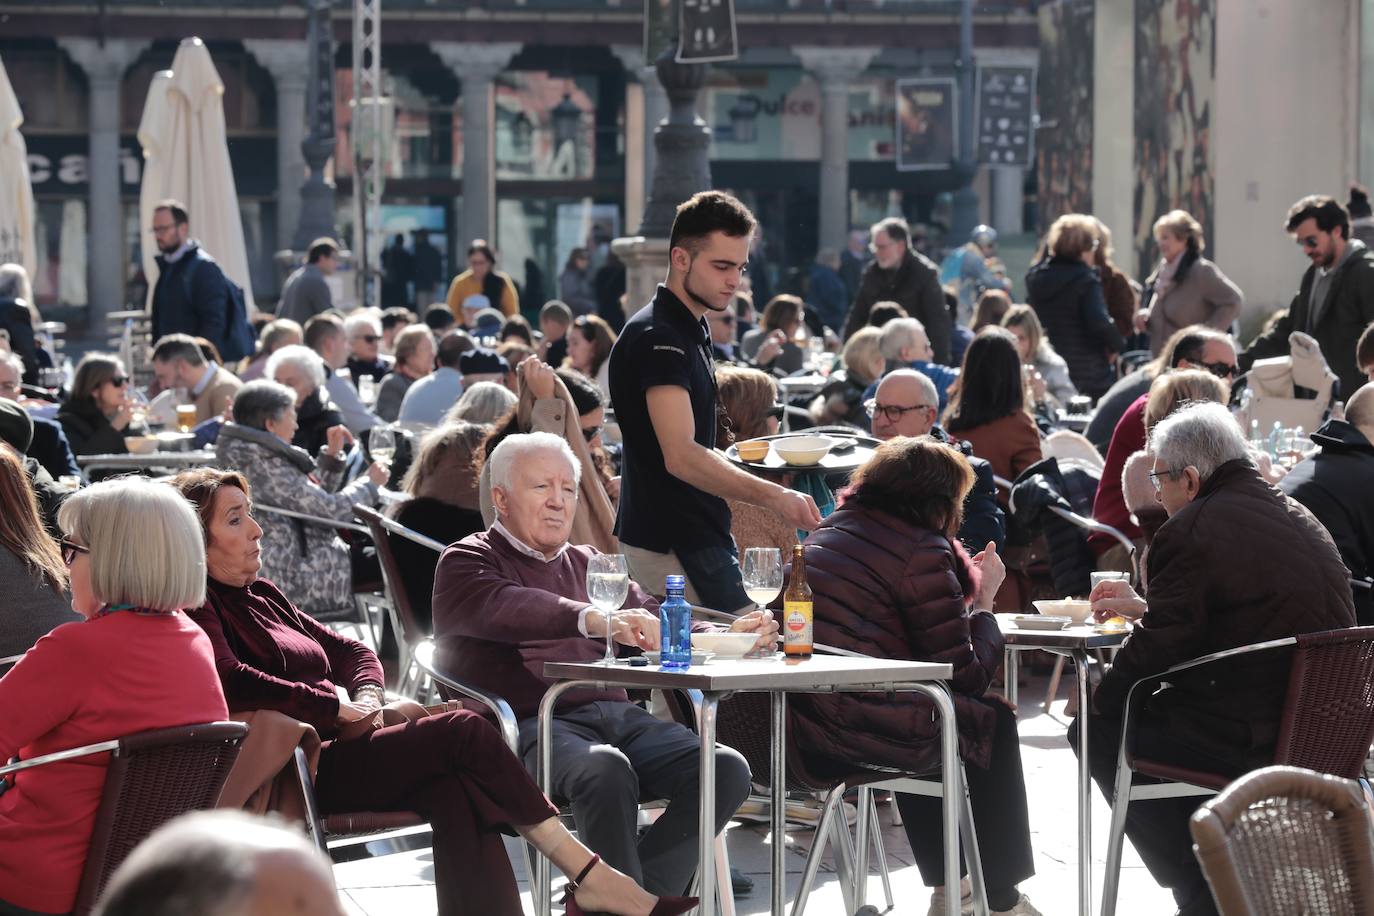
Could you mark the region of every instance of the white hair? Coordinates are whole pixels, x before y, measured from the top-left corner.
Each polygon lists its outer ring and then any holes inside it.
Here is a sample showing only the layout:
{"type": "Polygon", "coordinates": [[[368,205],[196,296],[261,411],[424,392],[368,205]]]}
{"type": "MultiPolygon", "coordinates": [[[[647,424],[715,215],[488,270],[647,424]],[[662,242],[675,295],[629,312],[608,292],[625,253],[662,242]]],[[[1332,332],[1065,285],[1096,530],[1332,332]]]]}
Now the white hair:
{"type": "Polygon", "coordinates": [[[906,368],[892,371],[883,377],[879,384],[879,389],[890,379],[913,379],[921,389],[924,400],[932,407],[939,409],[939,398],[937,390],[932,380],[927,376],[917,370],[906,368]]]}
{"type": "Polygon", "coordinates": [[[565,439],[549,432],[514,433],[501,441],[486,459],[491,471],[491,486],[509,490],[515,465],[527,455],[540,451],[557,453],[566,460],[573,474],[575,487],[580,485],[581,465],[565,439]]]}
{"type": "Polygon", "coordinates": [[[1222,404],[1209,402],[1192,404],[1178,408],[1155,426],[1150,436],[1149,451],[1172,472],[1191,466],[1197,469],[1201,481],[1206,481],[1223,463],[1248,456],[1248,447],[1239,425],[1228,409],[1222,404]]]}
{"type": "Polygon", "coordinates": [[[370,312],[363,311],[351,315],[343,321],[344,329],[349,338],[356,336],[363,330],[380,337],[382,332],[380,320],[370,312]]]}
{"type": "Polygon", "coordinates": [[[58,521],[62,531],[90,550],[90,585],[97,600],[107,604],[123,604],[164,611],[198,608],[204,603],[207,571],[201,521],[191,506],[174,488],[136,476],[100,482],[71,495],[58,510],[58,521]]]}
{"type": "Polygon", "coordinates": [[[488,425],[494,424],[499,420],[517,404],[518,398],[506,386],[490,381],[484,381],[468,386],[459,399],[444,417],[444,422],[463,421],[488,425]]]}
{"type": "Polygon", "coordinates": [[[327,376],[323,359],[313,350],[303,345],[295,344],[280,348],[268,358],[263,377],[275,381],[277,370],[284,365],[294,366],[314,381],[314,387],[319,388],[325,384],[327,376]]]}
{"type": "Polygon", "coordinates": [[[0,351],[0,363],[9,366],[16,374],[17,379],[22,379],[24,372],[24,364],[22,358],[16,353],[10,350],[0,351]]]}
{"type": "Polygon", "coordinates": [[[918,335],[925,333],[924,325],[917,319],[908,317],[892,319],[882,326],[879,347],[885,360],[897,360],[901,358],[901,352],[904,348],[914,345],[918,335]]]}

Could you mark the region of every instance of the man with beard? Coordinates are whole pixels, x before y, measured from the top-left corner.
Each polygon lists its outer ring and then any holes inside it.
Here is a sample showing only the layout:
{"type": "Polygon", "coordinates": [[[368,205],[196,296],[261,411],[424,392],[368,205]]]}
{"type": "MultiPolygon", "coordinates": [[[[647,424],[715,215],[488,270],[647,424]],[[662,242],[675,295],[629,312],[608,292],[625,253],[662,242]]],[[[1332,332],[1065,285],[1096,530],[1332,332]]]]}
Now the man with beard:
{"type": "Polygon", "coordinates": [[[1289,335],[1301,330],[1316,339],[1329,366],[1340,378],[1340,394],[1349,398],[1366,380],[1356,362],[1355,347],[1363,329],[1374,320],[1374,253],[1361,241],[1349,238],[1349,216],[1334,198],[1316,194],[1297,201],[1289,211],[1285,227],[1312,263],[1302,277],[1300,288],[1286,313],[1270,330],[1255,339],[1239,356],[1240,370],[1248,372],[1255,360],[1290,355],[1289,335]]]}
{"type": "Polygon", "coordinates": [[[151,338],[158,341],[170,333],[182,333],[207,339],[223,354],[229,353],[230,311],[229,289],[221,268],[189,235],[189,216],[183,205],[174,199],[160,202],[153,212],[151,230],[159,252],[156,257],[159,273],[152,299],[151,338]]]}
{"type": "Polygon", "coordinates": [[[725,499],[730,498],[772,509],[795,527],[810,530],[821,520],[812,498],[753,476],[733,465],[713,449],[720,420],[709,332],[703,316],[730,309],[749,257],[750,239],[756,225],[753,214],[733,196],[708,190],[695,195],[678,208],[670,236],[670,265],[666,282],[658,287],[655,298],[626,323],[610,355],[610,392],[623,440],[623,472],[616,528],[634,580],[657,592],[667,574],[686,574],[688,601],[731,612],[751,604],[744,592],[725,499]]]}
{"type": "Polygon", "coordinates": [[[939,281],[939,268],[928,259],[912,250],[910,230],[904,220],[895,217],[882,220],[871,228],[873,260],[863,271],[859,289],[846,319],[844,336],[846,340],[868,323],[871,309],[877,302],[892,301],[903,307],[909,315],[921,321],[929,337],[936,363],[948,364],[950,359],[951,319],[939,281]]]}

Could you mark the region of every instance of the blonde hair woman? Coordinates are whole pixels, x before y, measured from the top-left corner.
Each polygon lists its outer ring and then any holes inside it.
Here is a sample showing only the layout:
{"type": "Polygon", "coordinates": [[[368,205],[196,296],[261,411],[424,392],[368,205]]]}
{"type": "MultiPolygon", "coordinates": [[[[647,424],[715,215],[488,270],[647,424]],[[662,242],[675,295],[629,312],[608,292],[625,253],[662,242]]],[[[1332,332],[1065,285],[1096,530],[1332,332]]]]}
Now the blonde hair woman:
{"type": "Polygon", "coordinates": [[[1189,325],[1201,324],[1223,331],[1228,330],[1243,308],[1243,293],[1214,263],[1201,256],[1206,246],[1199,222],[1184,210],[1174,210],[1160,217],[1152,229],[1162,259],[1146,282],[1143,308],[1136,315],[1136,329],[1148,332],[1152,352],[1157,354],[1165,341],[1176,331],[1189,325]]]}
{"type": "MultiPolygon", "coordinates": [[[[70,496],[59,512],[62,558],[70,577],[71,607],[83,620],[59,626],[33,646],[0,682],[0,707],[6,711],[0,734],[0,759],[35,757],[150,730],[222,720],[229,715],[209,639],[181,610],[196,607],[205,599],[205,547],[195,512],[171,487],[139,478],[122,478],[93,485],[70,496]]],[[[106,756],[89,756],[28,771],[5,792],[0,829],[0,908],[63,914],[72,911],[108,764],[106,756]]]]}
{"type": "Polygon", "coordinates": [[[1067,365],[1046,338],[1041,324],[1033,309],[1026,305],[1015,305],[1009,309],[1000,322],[1001,326],[1011,332],[1017,338],[1017,348],[1024,367],[1028,367],[1033,371],[1028,373],[1035,403],[1058,409],[1064,407],[1078,394],[1070,378],[1067,365]]]}
{"type": "MultiPolygon", "coordinates": [[[[777,388],[775,380],[767,373],[757,369],[724,365],[717,365],[716,376],[720,404],[730,422],[736,442],[778,433],[781,408],[776,404],[777,388]]],[[[749,547],[774,547],[788,552],[796,542],[796,529],[773,510],[739,501],[727,499],[731,514],[731,534],[741,555],[749,547]]],[[[767,478],[785,486],[789,484],[790,475],[764,473],[767,478]]],[[[729,445],[724,429],[718,429],[717,448],[725,448],[729,445]]]]}

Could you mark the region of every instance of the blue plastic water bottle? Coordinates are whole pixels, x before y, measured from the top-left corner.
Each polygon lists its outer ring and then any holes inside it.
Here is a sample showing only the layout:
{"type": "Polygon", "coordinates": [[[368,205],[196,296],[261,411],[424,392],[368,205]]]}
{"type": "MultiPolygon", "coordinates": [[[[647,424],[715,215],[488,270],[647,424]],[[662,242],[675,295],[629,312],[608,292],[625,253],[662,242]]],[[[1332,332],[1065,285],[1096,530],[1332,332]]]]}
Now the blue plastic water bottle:
{"type": "Polygon", "coordinates": [[[661,667],[672,670],[685,670],[691,666],[691,606],[684,600],[685,578],[680,575],[668,575],[665,582],[666,598],[660,606],[661,643],[660,648],[661,667]]]}

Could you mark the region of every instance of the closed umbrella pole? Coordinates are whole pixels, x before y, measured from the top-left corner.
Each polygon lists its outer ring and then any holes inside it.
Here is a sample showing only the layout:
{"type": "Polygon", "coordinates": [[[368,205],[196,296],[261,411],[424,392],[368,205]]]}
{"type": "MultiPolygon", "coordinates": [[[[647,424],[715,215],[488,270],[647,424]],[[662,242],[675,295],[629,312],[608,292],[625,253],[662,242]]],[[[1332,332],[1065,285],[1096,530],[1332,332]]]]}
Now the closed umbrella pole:
{"type": "Polygon", "coordinates": [[[168,93],[172,77],[171,69],[155,72],[150,84],[137,134],[138,141],[142,147],[144,159],[140,189],[140,201],[141,261],[148,288],[145,308],[151,313],[152,296],[159,272],[155,258],[158,252],[156,242],[150,231],[153,221],[153,211],[157,201],[174,196],[166,187],[165,155],[169,138],[168,93]]]}

